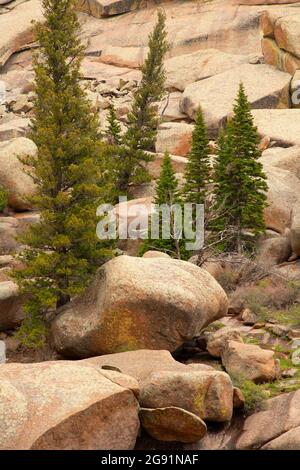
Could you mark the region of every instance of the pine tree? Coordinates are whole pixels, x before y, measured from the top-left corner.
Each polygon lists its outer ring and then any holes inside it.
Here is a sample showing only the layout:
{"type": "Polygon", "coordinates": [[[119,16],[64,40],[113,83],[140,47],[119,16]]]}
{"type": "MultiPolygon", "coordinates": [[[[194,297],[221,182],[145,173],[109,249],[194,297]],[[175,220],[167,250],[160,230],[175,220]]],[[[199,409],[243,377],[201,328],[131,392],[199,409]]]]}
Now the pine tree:
{"type": "MultiPolygon", "coordinates": [[[[150,217],[148,237],[149,237],[144,243],[140,252],[142,254],[149,250],[155,250],[165,252],[171,256],[177,258],[187,258],[191,255],[185,250],[185,241],[183,238],[181,233],[176,234],[174,228],[174,214],[170,212],[170,226],[168,220],[164,220],[160,211],[150,217]],[[159,234],[158,238],[154,239],[151,238],[151,219],[154,219],[159,222],[159,234]],[[163,239],[164,224],[168,224],[166,229],[170,229],[170,233],[171,237],[167,239],[163,239]]],[[[172,164],[171,158],[168,152],[166,152],[162,164],[160,176],[157,182],[154,203],[159,206],[166,205],[170,208],[175,205],[182,205],[178,183],[172,164]]]]}
{"type": "Polygon", "coordinates": [[[172,164],[171,158],[169,153],[165,152],[162,164],[161,169],[160,175],[157,181],[155,198],[154,199],[155,204],[166,204],[170,205],[178,203],[180,200],[179,192],[178,183],[172,164]]]}
{"type": "Polygon", "coordinates": [[[121,130],[121,126],[117,118],[115,107],[112,103],[109,109],[109,113],[107,118],[108,124],[106,132],[106,135],[108,138],[109,143],[113,145],[120,146],[122,142],[121,130]]]}
{"type": "Polygon", "coordinates": [[[183,197],[185,202],[197,204],[204,204],[207,191],[207,186],[210,181],[209,141],[208,135],[201,108],[199,108],[196,117],[195,127],[192,136],[191,150],[188,155],[188,160],[185,173],[185,184],[183,190],[183,197]]]}
{"type": "Polygon", "coordinates": [[[134,94],[132,107],[128,117],[128,130],[125,135],[124,142],[126,149],[120,171],[119,185],[121,190],[127,190],[128,184],[133,182],[138,183],[149,180],[149,174],[145,167],[145,163],[151,161],[152,157],[147,151],[153,150],[157,130],[158,120],[157,110],[154,104],[162,99],[164,94],[165,74],[163,61],[168,48],[167,39],[167,34],[165,24],[165,15],[160,9],[158,12],[158,20],[153,31],[149,36],[149,51],[146,60],[141,68],[142,76],[141,82],[134,94]]]}
{"type": "Polygon", "coordinates": [[[40,222],[32,226],[23,241],[30,248],[23,253],[26,268],[14,274],[21,288],[30,297],[25,307],[28,315],[20,334],[29,334],[29,341],[34,342],[38,340],[40,322],[50,309],[54,310],[82,291],[106,253],[96,235],[96,208],[101,201],[100,176],[100,164],[103,148],[99,139],[99,123],[96,115],[91,112],[91,105],[80,85],[80,67],[83,49],[78,36],[79,23],[75,13],[73,0],[42,0],[45,22],[35,26],[41,51],[34,57],[35,80],[36,84],[35,113],[31,128],[31,139],[36,143],[38,151],[37,158],[25,158],[24,163],[29,166],[29,171],[37,186],[37,192],[31,201],[40,213],[40,222]]]}
{"type": "Polygon", "coordinates": [[[262,165],[258,159],[262,156],[258,146],[259,136],[254,124],[250,106],[243,85],[240,84],[238,95],[234,108],[233,118],[228,124],[225,132],[220,133],[219,148],[215,170],[215,209],[220,210],[223,214],[217,222],[218,229],[232,228],[231,242],[227,244],[226,248],[241,253],[245,244],[244,235],[245,231],[250,231],[255,235],[262,233],[265,229],[263,213],[266,203],[267,182],[262,165]]]}

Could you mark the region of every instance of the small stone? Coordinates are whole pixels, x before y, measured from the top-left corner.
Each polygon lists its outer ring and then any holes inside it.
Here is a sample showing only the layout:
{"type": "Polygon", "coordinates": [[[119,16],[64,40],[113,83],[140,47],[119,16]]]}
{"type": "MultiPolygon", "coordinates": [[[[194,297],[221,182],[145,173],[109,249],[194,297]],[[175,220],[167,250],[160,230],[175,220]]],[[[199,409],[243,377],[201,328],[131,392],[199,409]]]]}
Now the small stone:
{"type": "Polygon", "coordinates": [[[295,375],[298,371],[298,369],[294,368],[290,368],[292,369],[287,369],[281,372],[283,373],[281,374],[283,378],[291,378],[295,376],[295,375]]]}
{"type": "Polygon", "coordinates": [[[263,322],[257,322],[257,324],[256,322],[254,326],[253,324],[253,328],[256,329],[260,329],[265,327],[265,323],[263,322]]]}
{"type": "Polygon", "coordinates": [[[96,87],[95,91],[99,92],[102,96],[109,95],[111,93],[111,89],[109,85],[105,83],[101,83],[96,87]]]}
{"type": "Polygon", "coordinates": [[[28,100],[28,96],[26,95],[19,95],[15,102],[10,103],[10,107],[13,112],[16,113],[23,113],[21,112],[27,113],[34,107],[33,103],[28,100]]]}
{"type": "Polygon", "coordinates": [[[263,57],[261,56],[256,55],[258,54],[253,54],[249,55],[249,64],[254,64],[252,65],[263,63],[263,57]]]}
{"type": "Polygon", "coordinates": [[[299,338],[300,332],[299,330],[291,329],[290,329],[287,335],[289,339],[292,339],[290,340],[297,338],[299,338]]]}
{"type": "Polygon", "coordinates": [[[300,363],[300,347],[296,347],[298,348],[293,348],[294,350],[291,357],[293,365],[299,365],[300,363]]]}
{"type": "Polygon", "coordinates": [[[245,325],[253,326],[257,321],[258,320],[257,315],[252,312],[249,308],[247,308],[243,310],[242,315],[242,320],[245,325]]]}
{"type": "Polygon", "coordinates": [[[130,81],[126,81],[122,86],[119,86],[121,92],[122,91],[131,91],[135,89],[137,87],[138,83],[136,80],[128,80],[130,81]]]}
{"type": "Polygon", "coordinates": [[[291,329],[287,326],[282,325],[278,324],[273,324],[267,323],[265,326],[265,328],[273,334],[280,337],[284,337],[287,336],[287,335],[290,330],[291,329]]]}
{"type": "Polygon", "coordinates": [[[235,409],[239,409],[243,408],[245,404],[245,400],[244,396],[242,392],[239,388],[235,387],[234,386],[233,393],[233,408],[235,409]]]}
{"type": "Polygon", "coordinates": [[[270,343],[271,334],[263,329],[253,329],[249,332],[247,332],[246,337],[248,337],[257,341],[261,344],[265,344],[266,345],[270,343]]]}
{"type": "Polygon", "coordinates": [[[98,102],[99,110],[104,110],[109,109],[110,105],[111,105],[111,101],[106,97],[99,96],[98,98],[98,102]]]}
{"type": "Polygon", "coordinates": [[[240,342],[244,342],[243,341],[240,331],[236,328],[236,329],[229,327],[225,327],[213,333],[210,333],[207,339],[207,350],[211,356],[216,357],[221,357],[223,351],[228,341],[232,340],[240,342]]]}
{"type": "Polygon", "coordinates": [[[153,409],[141,408],[139,415],[142,425],[149,435],[155,439],[162,441],[171,441],[189,443],[193,443],[198,441],[206,435],[207,427],[203,420],[194,414],[177,407],[166,407],[153,409]]]}
{"type": "Polygon", "coordinates": [[[0,257],[0,265],[1,267],[5,267],[13,264],[14,262],[14,257],[10,255],[3,255],[1,256],[0,257]]]}

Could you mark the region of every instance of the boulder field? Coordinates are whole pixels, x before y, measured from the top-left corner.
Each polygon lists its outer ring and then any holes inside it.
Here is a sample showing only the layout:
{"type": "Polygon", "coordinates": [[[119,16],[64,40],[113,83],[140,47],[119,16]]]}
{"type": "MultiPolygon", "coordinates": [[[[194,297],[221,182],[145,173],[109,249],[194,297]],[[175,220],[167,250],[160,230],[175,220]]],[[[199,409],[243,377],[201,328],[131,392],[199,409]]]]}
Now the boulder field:
{"type": "Polygon", "coordinates": [[[62,450],[79,449],[108,449],[113,450],[132,449],[135,445],[140,426],[139,415],[143,426],[151,436],[167,441],[196,442],[206,434],[205,420],[226,422],[231,419],[233,407],[233,388],[229,376],[222,372],[197,370],[176,362],[167,351],[151,351],[143,350],[72,362],[64,361],[35,364],[0,364],[1,387],[0,392],[0,449],[20,450],[33,449],[37,450],[56,449],[62,450]],[[148,368],[148,379],[142,379],[139,373],[148,368]],[[188,386],[189,393],[184,392],[183,386],[188,386]]]}
{"type": "Polygon", "coordinates": [[[64,450],[78,449],[85,450],[129,450],[141,446],[147,435],[154,439],[152,445],[159,441],[175,442],[178,449],[299,449],[300,401],[299,391],[284,394],[267,401],[263,410],[251,415],[244,422],[234,420],[230,423],[234,405],[238,406],[243,399],[239,390],[234,389],[228,374],[198,364],[186,365],[176,362],[167,351],[138,350],[103,356],[77,361],[56,361],[33,364],[0,364],[1,387],[0,392],[0,450],[45,450],[49,449],[64,450]],[[218,427],[214,431],[208,430],[207,424],[218,423],[218,427]],[[144,430],[139,438],[140,426],[144,430]]]}
{"type": "MultiPolygon", "coordinates": [[[[207,262],[202,269],[190,262],[174,260],[164,253],[148,252],[141,258],[136,258],[138,242],[132,239],[121,247],[124,254],[104,264],[87,290],[60,310],[51,327],[51,344],[57,352],[57,360],[34,363],[11,363],[10,352],[23,349],[13,334],[24,318],[23,297],[8,274],[18,263],[12,256],[21,249],[18,236],[39,219],[28,199],[36,189],[18,156],[36,155],[36,145],[28,138],[34,98],[32,52],[37,46],[31,21],[42,20],[41,0],[0,0],[0,184],[8,192],[8,209],[0,218],[0,362],[10,361],[0,365],[0,450],[50,449],[129,450],[142,447],[148,438],[153,449],[170,442],[178,449],[300,449],[300,391],[295,389],[297,367],[280,368],[278,358],[286,360],[286,347],[299,348],[300,330],[278,323],[261,321],[260,312],[244,306],[241,298],[228,297],[217,279],[230,282],[231,272],[223,262],[207,262]],[[282,387],[280,395],[266,400],[263,408],[246,417],[247,396],[237,387],[236,376],[258,387],[282,387]],[[183,354],[195,350],[192,364],[183,354]],[[282,379],[291,377],[287,385],[282,379]]],[[[300,278],[300,180],[300,109],[293,97],[300,95],[300,2],[293,0],[226,0],[196,1],[77,0],[76,7],[82,28],[81,37],[86,47],[82,68],[82,81],[95,113],[99,115],[102,132],[106,127],[109,106],[113,102],[123,133],[128,123],[127,115],[141,76],[140,67],[146,57],[148,37],[156,20],[157,5],[166,11],[169,47],[165,60],[166,94],[157,107],[160,118],[153,160],[147,166],[153,179],[150,183],[130,188],[132,200],[114,207],[119,223],[127,209],[134,218],[134,207],[143,205],[148,218],[165,150],[170,152],[173,166],[182,184],[197,108],[202,107],[210,138],[211,162],[215,159],[217,133],[230,117],[240,80],[244,83],[261,140],[262,162],[268,181],[268,204],[264,213],[267,231],[259,241],[258,256],[260,267],[292,281],[300,278]]],[[[291,297],[295,308],[300,299],[291,297]]]]}

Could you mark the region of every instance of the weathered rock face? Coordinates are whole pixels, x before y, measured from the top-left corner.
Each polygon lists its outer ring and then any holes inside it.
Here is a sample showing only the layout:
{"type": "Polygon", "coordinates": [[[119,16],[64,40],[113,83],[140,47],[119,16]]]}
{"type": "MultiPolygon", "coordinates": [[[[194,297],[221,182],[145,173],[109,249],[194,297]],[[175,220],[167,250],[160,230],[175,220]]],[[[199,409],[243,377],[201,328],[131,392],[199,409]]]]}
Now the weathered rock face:
{"type": "Polygon", "coordinates": [[[264,151],[260,160],[264,166],[271,166],[283,169],[289,171],[299,178],[300,178],[300,146],[294,146],[292,147],[283,148],[281,147],[272,147],[264,151]]]}
{"type": "Polygon", "coordinates": [[[116,384],[101,373],[101,369],[85,364],[77,364],[64,361],[25,365],[21,364],[0,364],[0,379],[1,383],[0,396],[0,450],[25,450],[29,449],[42,450],[76,450],[80,449],[91,450],[126,450],[134,447],[139,428],[138,409],[137,402],[131,390],[116,384]]]}
{"type": "MultiPolygon", "coordinates": [[[[167,16],[168,39],[170,44],[169,57],[192,53],[200,49],[214,48],[236,54],[236,44],[239,43],[240,55],[260,51],[260,41],[258,33],[259,25],[259,8],[252,7],[242,11],[236,6],[229,5],[218,1],[213,1],[213,7],[207,10],[207,5],[195,4],[192,0],[183,3],[165,2],[163,6],[167,16]]],[[[85,19],[86,29],[94,32],[89,50],[95,52],[103,51],[103,61],[125,66],[137,66],[144,54],[148,36],[152,29],[156,18],[156,8],[138,10],[130,15],[119,17],[112,22],[99,19],[96,25],[91,19],[85,19]]],[[[102,55],[99,54],[99,60],[102,61],[102,55]]]]}
{"type": "Polygon", "coordinates": [[[233,389],[231,381],[229,377],[226,373],[217,371],[202,371],[193,370],[186,372],[158,372],[151,375],[141,388],[139,399],[141,406],[148,408],[163,408],[171,406],[182,408],[196,415],[206,421],[226,422],[230,420],[232,416],[233,398],[233,389]]]}
{"type": "Polygon", "coordinates": [[[291,15],[282,17],[277,20],[275,24],[274,33],[275,39],[279,47],[290,53],[294,55],[298,58],[300,58],[300,44],[299,46],[300,34],[299,30],[300,24],[300,14],[296,14],[291,15]]]}
{"type": "Polygon", "coordinates": [[[287,7],[276,10],[264,11],[261,16],[260,23],[263,36],[262,45],[262,49],[264,57],[266,63],[276,66],[280,70],[288,72],[293,75],[300,66],[299,30],[300,20],[300,10],[299,6],[296,6],[291,9],[287,7]]]}
{"type": "Polygon", "coordinates": [[[128,68],[122,67],[116,67],[100,62],[92,57],[93,58],[84,58],[82,62],[81,72],[84,78],[90,80],[96,80],[100,82],[105,79],[107,89],[112,89],[118,86],[121,79],[125,81],[134,80],[139,81],[141,77],[141,72],[137,70],[132,70],[128,68]]]}
{"type": "Polygon", "coordinates": [[[16,138],[25,136],[26,133],[28,129],[30,120],[26,118],[15,118],[17,119],[13,119],[6,123],[1,124],[0,127],[0,141],[7,141],[16,138]]]}
{"type": "Polygon", "coordinates": [[[25,172],[24,166],[20,161],[18,157],[29,155],[34,156],[37,150],[36,145],[31,140],[21,137],[10,141],[5,141],[0,144],[0,183],[4,188],[8,190],[8,202],[11,207],[17,210],[26,210],[30,208],[30,203],[25,199],[28,197],[33,195],[35,188],[33,181],[25,172]]]}
{"type": "Polygon", "coordinates": [[[275,236],[265,237],[261,240],[258,245],[258,259],[261,264],[267,267],[270,267],[279,264],[288,260],[291,255],[292,251],[291,245],[290,236],[278,236],[278,234],[273,235],[275,236]]]}
{"type": "Polygon", "coordinates": [[[152,438],[162,441],[171,441],[189,443],[193,443],[199,441],[205,434],[207,429],[205,423],[196,415],[180,408],[174,407],[152,409],[142,408],[139,414],[142,426],[152,438]]]}
{"type": "Polygon", "coordinates": [[[185,54],[170,58],[165,61],[165,68],[167,79],[166,84],[167,88],[183,91],[188,85],[210,77],[234,68],[239,65],[247,63],[249,59],[247,55],[229,54],[216,49],[209,49],[205,50],[200,50],[189,54],[185,54]]]}
{"type": "Polygon", "coordinates": [[[280,233],[284,233],[285,229],[290,226],[293,207],[298,204],[300,195],[299,186],[299,180],[292,172],[271,166],[266,165],[264,168],[266,174],[268,178],[268,188],[267,199],[268,205],[264,212],[266,227],[280,233]]]}
{"type": "Polygon", "coordinates": [[[156,145],[155,143],[156,152],[161,153],[167,151],[174,155],[182,156],[186,156],[190,149],[192,134],[194,127],[193,125],[186,123],[182,123],[171,122],[167,123],[164,123],[159,126],[157,134],[156,145]]]}
{"type": "Polygon", "coordinates": [[[245,344],[240,342],[229,340],[222,352],[222,362],[227,372],[231,374],[241,375],[247,379],[257,382],[272,381],[278,376],[278,366],[274,358],[274,351],[264,350],[258,346],[250,344],[245,344]]]}
{"type": "Polygon", "coordinates": [[[254,109],[252,112],[255,124],[258,128],[259,133],[263,136],[267,135],[280,146],[293,146],[300,145],[300,124],[299,120],[300,116],[300,109],[254,109]]]}
{"type": "Polygon", "coordinates": [[[39,222],[39,214],[28,212],[18,214],[14,217],[0,217],[0,255],[12,253],[20,246],[20,242],[18,241],[16,237],[23,234],[31,224],[39,222]]]}
{"type": "Polygon", "coordinates": [[[181,104],[181,111],[188,114],[193,120],[200,105],[203,111],[205,120],[212,135],[216,134],[220,126],[232,111],[240,82],[243,82],[250,102],[253,108],[268,108],[289,107],[289,87],[291,79],[289,75],[278,71],[268,65],[254,65],[246,64],[204,80],[187,86],[183,94],[181,104]],[[256,76],[260,76],[260,86],[258,87],[256,81],[256,76]]]}
{"type": "Polygon", "coordinates": [[[180,111],[180,102],[182,94],[179,92],[173,92],[167,94],[161,102],[158,110],[160,118],[162,122],[179,121],[184,121],[188,117],[180,111]]]}
{"type": "Polygon", "coordinates": [[[76,7],[77,10],[90,14],[97,18],[112,16],[128,12],[142,7],[146,5],[145,0],[140,1],[138,0],[77,0],[76,7]]]}
{"type": "Polygon", "coordinates": [[[36,20],[38,21],[42,19],[41,2],[38,0],[29,0],[14,7],[11,11],[9,9],[7,12],[0,15],[0,67],[3,66],[10,56],[14,53],[27,47],[35,41],[32,24],[32,20],[36,20]],[[8,24],[12,26],[8,28],[8,24]]]}
{"type": "Polygon", "coordinates": [[[94,355],[146,348],[175,350],[187,339],[193,338],[208,324],[226,314],[228,305],[227,296],[217,282],[205,271],[187,262],[160,258],[149,259],[121,256],[106,263],[99,271],[94,281],[83,296],[66,306],[58,317],[53,321],[52,334],[55,348],[63,354],[76,357],[86,357],[94,355]]]}
{"type": "Polygon", "coordinates": [[[266,450],[300,450],[300,426],[297,427],[286,432],[277,438],[268,443],[264,445],[261,449],[266,450]]]}
{"type": "Polygon", "coordinates": [[[247,418],[243,426],[243,431],[236,444],[236,449],[256,449],[260,448],[267,449],[276,449],[280,450],[287,449],[295,449],[299,450],[300,446],[299,436],[300,418],[300,392],[299,390],[294,393],[284,394],[268,401],[266,410],[255,414],[247,418]]]}
{"type": "Polygon", "coordinates": [[[266,37],[262,39],[262,50],[265,62],[268,64],[273,66],[280,70],[288,73],[291,75],[293,75],[300,65],[300,59],[285,51],[280,49],[278,45],[274,39],[266,37]]]}

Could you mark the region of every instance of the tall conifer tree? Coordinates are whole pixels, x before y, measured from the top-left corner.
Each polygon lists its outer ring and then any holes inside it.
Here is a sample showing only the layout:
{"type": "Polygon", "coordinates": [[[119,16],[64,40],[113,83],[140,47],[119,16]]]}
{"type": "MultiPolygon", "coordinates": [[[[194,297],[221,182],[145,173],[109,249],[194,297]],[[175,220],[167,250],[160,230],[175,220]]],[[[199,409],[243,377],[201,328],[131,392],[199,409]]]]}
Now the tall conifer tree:
{"type": "Polygon", "coordinates": [[[208,135],[201,108],[199,108],[196,117],[195,127],[192,136],[191,150],[188,155],[188,160],[185,173],[185,184],[183,190],[183,197],[185,202],[197,204],[204,204],[207,191],[207,187],[210,181],[209,141],[208,135]]]}
{"type": "Polygon", "coordinates": [[[243,85],[240,84],[238,95],[234,108],[233,118],[228,124],[225,132],[222,132],[219,141],[219,150],[215,170],[215,210],[221,210],[222,215],[217,222],[218,229],[232,228],[231,239],[226,248],[240,253],[244,247],[244,231],[250,231],[255,235],[262,233],[265,228],[263,213],[266,203],[266,193],[267,189],[266,176],[258,159],[262,156],[258,146],[260,137],[254,124],[250,106],[243,85]]]}
{"type": "Polygon", "coordinates": [[[126,150],[122,158],[122,162],[119,181],[120,190],[127,190],[128,184],[133,182],[138,183],[149,180],[149,176],[148,172],[145,168],[145,163],[151,161],[152,157],[147,151],[153,150],[157,130],[158,120],[158,113],[155,104],[161,100],[164,94],[165,81],[164,58],[168,48],[166,27],[165,26],[165,15],[160,9],[158,12],[158,20],[153,31],[149,36],[149,51],[146,60],[141,68],[142,76],[141,82],[134,94],[132,107],[128,117],[128,130],[125,135],[124,142],[126,150]]]}
{"type": "MultiPolygon", "coordinates": [[[[170,220],[162,218],[162,212],[158,212],[150,217],[150,224],[152,217],[157,223],[159,220],[159,234],[158,238],[153,239],[149,230],[149,239],[145,240],[140,253],[142,254],[149,250],[155,250],[165,252],[175,258],[182,258],[187,259],[191,255],[185,248],[185,241],[182,236],[182,234],[178,234],[175,232],[176,224],[174,224],[175,218],[174,212],[170,211],[170,220]],[[163,232],[165,225],[167,230],[170,230],[170,238],[163,239],[163,232]]],[[[155,198],[154,199],[155,204],[159,206],[164,205],[168,206],[170,208],[175,205],[181,206],[182,202],[175,172],[173,168],[171,158],[168,152],[165,153],[161,168],[160,176],[157,181],[155,198]]]]}
{"type": "Polygon", "coordinates": [[[79,24],[74,8],[74,0],[42,0],[45,22],[36,26],[37,36],[40,47],[38,55],[33,59],[36,81],[35,113],[31,129],[31,138],[37,145],[38,153],[36,158],[26,158],[23,162],[29,166],[31,175],[37,186],[37,192],[31,200],[40,213],[40,222],[32,226],[23,241],[31,248],[24,253],[26,268],[14,274],[23,291],[30,296],[25,308],[28,314],[21,333],[27,332],[33,341],[37,340],[37,324],[50,309],[54,309],[62,305],[84,288],[106,253],[96,235],[96,208],[101,201],[101,191],[99,187],[102,147],[99,137],[99,123],[96,115],[91,112],[91,106],[80,85],[81,76],[80,71],[83,49],[78,36],[79,24]]]}

